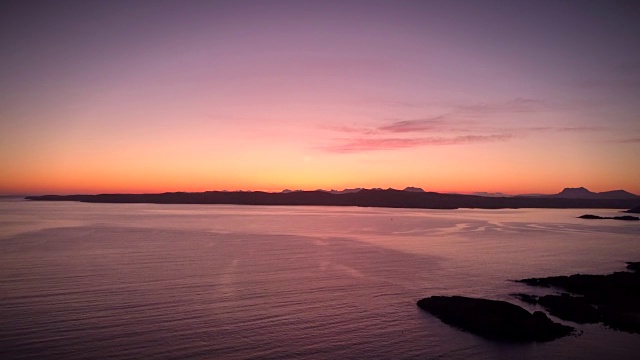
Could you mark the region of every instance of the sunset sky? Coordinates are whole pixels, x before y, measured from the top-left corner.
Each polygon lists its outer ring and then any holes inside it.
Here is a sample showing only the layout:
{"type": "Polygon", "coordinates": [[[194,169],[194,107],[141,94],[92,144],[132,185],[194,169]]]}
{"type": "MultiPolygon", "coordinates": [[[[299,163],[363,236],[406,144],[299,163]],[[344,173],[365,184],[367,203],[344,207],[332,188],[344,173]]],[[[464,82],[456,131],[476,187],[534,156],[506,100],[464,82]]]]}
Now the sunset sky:
{"type": "Polygon", "coordinates": [[[0,1],[0,194],[139,192],[235,190],[329,189],[414,186],[441,192],[557,193],[565,187],[584,186],[593,191],[624,189],[640,195],[640,1],[23,1],[0,1]]]}

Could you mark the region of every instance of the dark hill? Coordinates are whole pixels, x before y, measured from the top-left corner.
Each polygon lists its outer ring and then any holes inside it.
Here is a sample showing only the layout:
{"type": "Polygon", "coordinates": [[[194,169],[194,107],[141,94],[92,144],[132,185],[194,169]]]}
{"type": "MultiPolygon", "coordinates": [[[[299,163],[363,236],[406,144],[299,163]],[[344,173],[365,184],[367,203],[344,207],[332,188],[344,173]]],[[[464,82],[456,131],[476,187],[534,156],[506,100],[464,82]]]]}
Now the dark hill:
{"type": "Polygon", "coordinates": [[[615,190],[611,191],[597,193],[599,198],[608,199],[640,199],[640,196],[630,193],[624,190],[615,190]]]}
{"type": "Polygon", "coordinates": [[[583,187],[577,188],[567,188],[563,189],[560,193],[552,195],[544,196],[547,197],[557,198],[578,199],[636,199],[640,200],[640,196],[630,193],[624,190],[615,190],[603,192],[596,193],[590,191],[583,187]]]}
{"type": "Polygon", "coordinates": [[[583,187],[577,188],[567,188],[563,189],[560,193],[553,195],[550,197],[563,198],[594,198],[596,195],[596,193],[590,191],[583,187]]]}

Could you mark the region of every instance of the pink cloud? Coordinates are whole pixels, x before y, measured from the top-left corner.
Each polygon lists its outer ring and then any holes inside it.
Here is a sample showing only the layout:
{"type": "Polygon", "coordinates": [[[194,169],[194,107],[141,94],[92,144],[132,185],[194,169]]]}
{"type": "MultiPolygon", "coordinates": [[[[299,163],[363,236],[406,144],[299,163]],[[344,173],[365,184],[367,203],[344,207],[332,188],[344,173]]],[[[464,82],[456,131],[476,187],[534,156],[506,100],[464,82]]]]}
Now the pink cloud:
{"type": "Polygon", "coordinates": [[[537,112],[546,110],[557,107],[543,101],[535,99],[517,98],[508,101],[492,103],[483,103],[479,104],[458,106],[456,110],[461,112],[474,114],[478,115],[492,113],[504,113],[537,112]]]}
{"type": "Polygon", "coordinates": [[[338,125],[336,126],[322,126],[321,128],[329,130],[338,132],[352,134],[350,133],[366,134],[364,135],[374,134],[375,132],[376,131],[369,128],[352,126],[348,125],[338,125]]]}
{"type": "Polygon", "coordinates": [[[385,132],[401,133],[408,132],[419,132],[426,131],[441,130],[446,123],[444,120],[445,116],[438,116],[432,118],[411,120],[397,121],[390,124],[379,127],[378,130],[385,132]]]}
{"type": "Polygon", "coordinates": [[[586,126],[577,126],[555,127],[548,126],[546,127],[527,127],[522,130],[529,131],[534,131],[536,132],[545,131],[572,132],[589,132],[606,131],[610,130],[606,127],[586,126]]]}
{"type": "Polygon", "coordinates": [[[363,138],[349,139],[342,143],[323,147],[324,150],[336,153],[349,153],[382,150],[389,150],[427,146],[438,146],[467,144],[493,142],[509,140],[513,136],[510,134],[494,134],[492,135],[472,135],[449,137],[435,137],[413,138],[363,138]]]}
{"type": "Polygon", "coordinates": [[[635,138],[631,138],[623,139],[619,141],[616,142],[621,143],[640,143],[640,137],[633,137],[635,138]]]}
{"type": "Polygon", "coordinates": [[[410,133],[414,132],[418,133],[431,132],[446,133],[455,132],[468,132],[476,127],[476,123],[472,121],[462,120],[456,120],[448,118],[446,114],[434,117],[422,119],[402,120],[390,120],[387,124],[376,127],[361,127],[347,125],[329,126],[322,126],[322,128],[338,132],[350,134],[357,133],[364,135],[372,135],[388,133],[410,133]]]}
{"type": "Polygon", "coordinates": [[[569,132],[578,132],[605,131],[609,129],[605,127],[585,126],[578,126],[576,127],[560,127],[555,129],[556,131],[569,132]]]}

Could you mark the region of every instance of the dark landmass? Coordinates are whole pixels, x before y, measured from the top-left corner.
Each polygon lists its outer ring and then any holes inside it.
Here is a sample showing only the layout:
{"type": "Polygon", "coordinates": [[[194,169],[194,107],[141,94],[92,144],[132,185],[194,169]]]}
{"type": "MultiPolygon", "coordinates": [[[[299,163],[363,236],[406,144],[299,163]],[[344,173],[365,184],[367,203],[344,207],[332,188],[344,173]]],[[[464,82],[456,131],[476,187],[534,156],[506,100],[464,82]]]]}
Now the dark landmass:
{"type": "Polygon", "coordinates": [[[597,192],[592,192],[583,187],[577,188],[567,188],[563,189],[560,193],[552,195],[546,195],[546,197],[558,198],[577,199],[633,199],[640,200],[640,196],[633,194],[623,190],[617,190],[595,193],[597,192]]]}
{"type": "Polygon", "coordinates": [[[402,191],[413,192],[417,192],[421,193],[425,192],[422,188],[416,187],[407,187],[402,191]]]}
{"type": "Polygon", "coordinates": [[[511,342],[530,342],[535,341],[540,342],[549,341],[569,335],[574,331],[572,327],[553,322],[543,312],[537,311],[532,314],[518,306],[507,302],[458,296],[434,296],[422,299],[417,302],[418,307],[432,314],[445,323],[459,328],[491,340],[511,342]]]}
{"type": "Polygon", "coordinates": [[[493,192],[495,193],[489,192],[475,192],[471,194],[474,195],[488,197],[510,197],[514,195],[505,194],[500,192],[493,192]]]}
{"type": "MultiPolygon", "coordinates": [[[[329,190],[320,189],[314,190],[317,192],[322,192],[334,194],[340,194],[355,193],[366,189],[362,188],[346,188],[348,189],[338,190],[333,189],[329,190]]],[[[286,189],[280,192],[282,193],[301,192],[305,192],[305,190],[300,190],[302,189],[294,190],[286,189]]],[[[404,189],[404,191],[412,191],[409,189],[418,189],[420,188],[415,188],[409,187],[404,189]]],[[[384,190],[380,188],[379,188],[375,188],[371,190],[384,190]]],[[[388,189],[391,190],[393,189],[388,189]]]]}
{"type": "Polygon", "coordinates": [[[627,262],[627,266],[626,268],[631,271],[637,272],[640,271],[640,262],[627,262]]]}
{"type": "Polygon", "coordinates": [[[638,207],[635,207],[624,212],[631,213],[635,213],[640,214],[640,206],[636,206],[638,207]]]}
{"type": "Polygon", "coordinates": [[[633,199],[582,199],[539,197],[490,197],[455,194],[444,194],[433,192],[405,191],[390,189],[363,189],[358,191],[334,194],[326,191],[294,191],[281,193],[253,192],[236,192],[214,191],[196,193],[178,192],[155,194],[111,194],[89,195],[59,195],[27,196],[27,200],[50,201],[75,201],[97,203],[146,203],[169,204],[224,204],[247,205],[310,205],[409,208],[442,209],[471,208],[496,209],[505,208],[594,208],[627,209],[637,205],[638,201],[633,199]]]}
{"type": "Polygon", "coordinates": [[[335,194],[355,193],[358,192],[365,189],[362,188],[349,188],[351,189],[337,190],[333,190],[333,189],[329,191],[330,193],[335,194]]]}
{"type": "Polygon", "coordinates": [[[631,216],[615,216],[611,219],[618,220],[632,221],[636,221],[640,220],[640,218],[639,217],[631,216]]]}
{"type": "Polygon", "coordinates": [[[585,215],[580,216],[577,218],[588,219],[604,219],[603,217],[589,214],[585,214],[585,215]]]}
{"type": "Polygon", "coordinates": [[[636,272],[640,267],[640,262],[627,263],[627,268],[635,272],[617,272],[606,275],[587,275],[579,274],[568,276],[559,276],[543,278],[534,278],[519,280],[517,281],[532,286],[551,287],[561,289],[567,292],[557,295],[550,295],[538,296],[523,294],[513,294],[519,299],[528,303],[541,305],[551,314],[561,319],[581,323],[600,323],[613,329],[634,333],[640,333],[640,273],[636,272]]]}
{"type": "Polygon", "coordinates": [[[515,297],[527,303],[534,304],[538,304],[544,307],[550,314],[562,319],[579,323],[599,323],[602,317],[598,310],[583,297],[575,296],[564,293],[559,295],[553,295],[537,296],[526,294],[514,294],[515,297]]]}
{"type": "Polygon", "coordinates": [[[626,215],[626,216],[605,217],[598,216],[596,215],[586,214],[581,216],[577,218],[586,219],[612,219],[617,220],[632,221],[636,221],[640,220],[640,218],[639,217],[631,216],[626,215]]]}

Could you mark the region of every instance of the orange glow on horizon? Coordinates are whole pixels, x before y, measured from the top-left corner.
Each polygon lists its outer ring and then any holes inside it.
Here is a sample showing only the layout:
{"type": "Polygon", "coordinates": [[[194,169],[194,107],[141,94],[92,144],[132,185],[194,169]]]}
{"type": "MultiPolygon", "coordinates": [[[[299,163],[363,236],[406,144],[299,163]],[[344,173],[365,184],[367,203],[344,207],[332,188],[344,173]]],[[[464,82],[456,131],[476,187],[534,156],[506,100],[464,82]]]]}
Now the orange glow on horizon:
{"type": "Polygon", "coordinates": [[[604,184],[596,184],[592,185],[578,182],[566,184],[553,183],[543,186],[534,182],[528,182],[523,179],[515,179],[511,182],[499,183],[490,180],[486,181],[479,180],[471,184],[461,181],[445,181],[440,183],[432,181],[422,183],[410,180],[402,181],[398,179],[391,181],[348,182],[334,181],[320,182],[310,179],[304,180],[299,178],[297,183],[265,179],[264,183],[245,181],[226,182],[222,181],[190,181],[186,179],[171,179],[150,181],[146,179],[116,178],[98,177],[94,178],[88,177],[76,177],[77,183],[65,178],[45,181],[46,187],[35,177],[31,183],[23,183],[17,184],[5,183],[1,189],[0,194],[9,195],[78,194],[122,193],[202,192],[207,191],[256,191],[279,192],[285,189],[310,191],[319,189],[328,190],[341,190],[351,188],[380,188],[384,189],[391,188],[400,190],[410,186],[419,187],[426,191],[445,193],[471,194],[476,192],[501,193],[508,195],[527,194],[552,194],[560,192],[564,187],[578,187],[583,186],[591,191],[596,192],[623,189],[636,194],[640,194],[640,190],[631,184],[624,184],[620,187],[604,184]]]}

